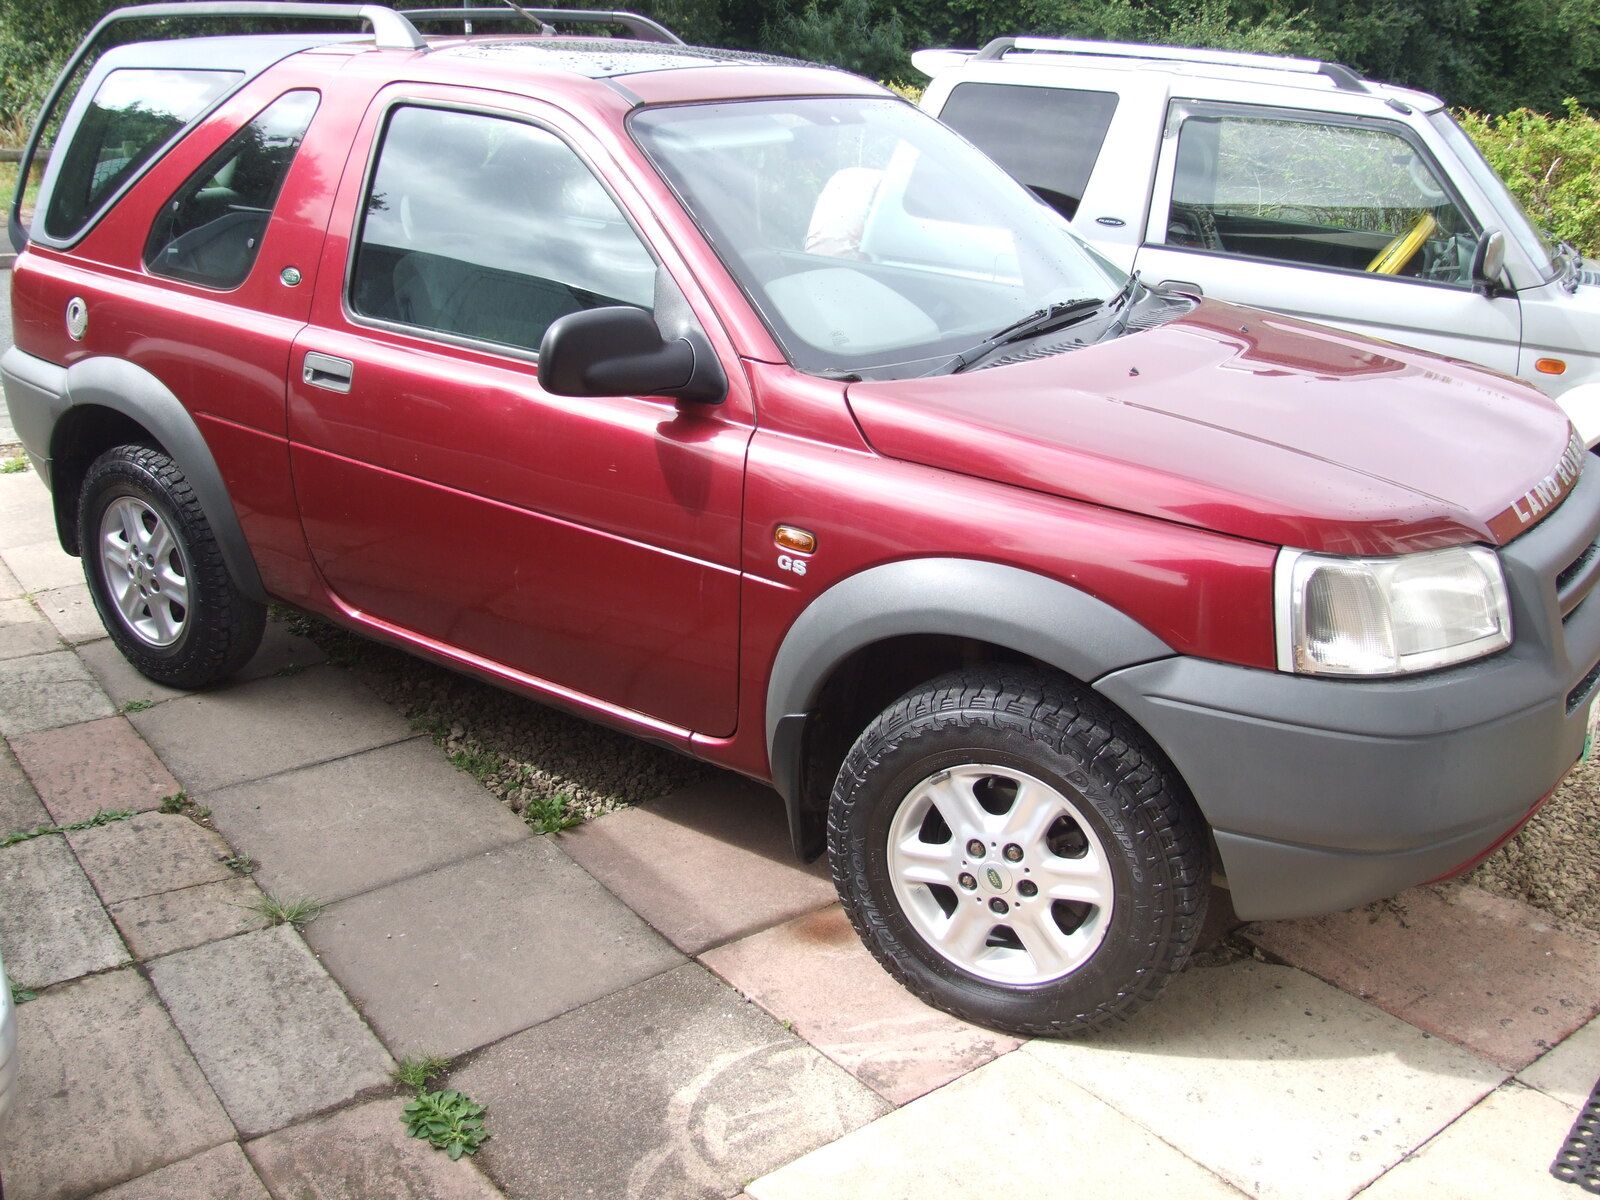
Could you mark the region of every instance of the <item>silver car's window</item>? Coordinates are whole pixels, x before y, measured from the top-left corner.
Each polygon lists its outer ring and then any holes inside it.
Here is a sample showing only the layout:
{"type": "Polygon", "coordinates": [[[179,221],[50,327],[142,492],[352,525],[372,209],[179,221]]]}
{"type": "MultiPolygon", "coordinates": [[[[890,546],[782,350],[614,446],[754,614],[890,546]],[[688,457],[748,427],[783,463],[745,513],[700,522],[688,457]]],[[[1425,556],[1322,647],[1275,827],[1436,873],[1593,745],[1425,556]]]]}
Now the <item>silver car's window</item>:
{"type": "Polygon", "coordinates": [[[561,316],[591,308],[621,304],[652,309],[657,265],[612,199],[577,153],[553,134],[509,118],[406,105],[391,113],[369,187],[351,281],[350,304],[362,316],[472,340],[536,351],[548,326],[561,316]]]}
{"type": "Polygon", "coordinates": [[[1380,128],[1252,116],[1195,115],[1185,119],[1180,132],[1166,244],[1274,261],[1468,286],[1477,233],[1428,163],[1405,138],[1380,128]]]}

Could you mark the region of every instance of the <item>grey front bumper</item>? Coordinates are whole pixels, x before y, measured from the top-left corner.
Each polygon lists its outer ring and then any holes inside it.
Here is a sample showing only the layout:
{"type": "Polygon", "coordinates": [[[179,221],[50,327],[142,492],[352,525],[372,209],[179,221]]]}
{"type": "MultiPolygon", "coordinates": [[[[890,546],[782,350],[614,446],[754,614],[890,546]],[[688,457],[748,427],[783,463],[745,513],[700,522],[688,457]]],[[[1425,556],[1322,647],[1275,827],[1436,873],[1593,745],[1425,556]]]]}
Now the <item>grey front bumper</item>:
{"type": "Polygon", "coordinates": [[[1139,722],[1172,759],[1213,830],[1237,913],[1247,919],[1294,917],[1349,908],[1451,872],[1474,859],[1515,828],[1576,762],[1585,747],[1587,712],[1600,683],[1600,598],[1589,593],[1600,581],[1600,469],[1591,468],[1556,513],[1500,551],[1512,597],[1514,642],[1509,650],[1479,663],[1414,678],[1379,681],[1320,679],[1188,658],[1163,659],[1112,673],[1095,685],[1139,722]]]}

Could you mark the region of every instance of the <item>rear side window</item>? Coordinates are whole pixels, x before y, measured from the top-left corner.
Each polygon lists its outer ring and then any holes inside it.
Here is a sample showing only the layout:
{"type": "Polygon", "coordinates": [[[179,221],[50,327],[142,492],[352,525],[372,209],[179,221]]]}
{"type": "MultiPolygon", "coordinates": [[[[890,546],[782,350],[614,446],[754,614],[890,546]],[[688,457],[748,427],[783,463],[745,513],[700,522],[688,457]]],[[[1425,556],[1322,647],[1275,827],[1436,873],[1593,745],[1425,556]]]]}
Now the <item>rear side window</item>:
{"type": "Polygon", "coordinates": [[[226,141],[165,205],[152,228],[145,255],[146,266],[155,273],[212,287],[235,288],[244,281],[252,267],[277,197],[320,99],[316,91],[287,92],[226,141]]]}
{"type": "Polygon", "coordinates": [[[657,265],[605,189],[578,155],[555,135],[515,120],[421,107],[399,107],[391,115],[370,184],[351,283],[351,307],[359,315],[463,338],[536,351],[547,328],[559,317],[586,309],[620,304],[652,309],[657,265]]]}
{"type": "Polygon", "coordinates": [[[1117,106],[1117,95],[1112,92],[976,83],[955,86],[938,118],[955,129],[1063,216],[1074,217],[1103,146],[1117,106]]]}
{"type": "Polygon", "coordinates": [[[239,79],[239,72],[151,69],[114,70],[101,82],[71,138],[51,192],[43,226],[48,237],[65,240],[76,236],[125,182],[132,178],[169,140],[239,79]]]}

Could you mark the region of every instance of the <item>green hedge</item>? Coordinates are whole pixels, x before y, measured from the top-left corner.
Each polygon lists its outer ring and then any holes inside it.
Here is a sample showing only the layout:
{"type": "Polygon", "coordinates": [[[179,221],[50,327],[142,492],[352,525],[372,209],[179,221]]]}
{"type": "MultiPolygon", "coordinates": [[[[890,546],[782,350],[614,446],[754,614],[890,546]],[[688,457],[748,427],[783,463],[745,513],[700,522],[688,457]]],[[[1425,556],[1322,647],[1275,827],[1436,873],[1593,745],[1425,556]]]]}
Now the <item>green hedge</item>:
{"type": "Polygon", "coordinates": [[[1521,108],[1497,117],[1462,111],[1456,115],[1487,158],[1537,222],[1590,257],[1600,256],[1600,118],[1583,110],[1576,100],[1568,99],[1564,115],[1554,116],[1521,108]]]}

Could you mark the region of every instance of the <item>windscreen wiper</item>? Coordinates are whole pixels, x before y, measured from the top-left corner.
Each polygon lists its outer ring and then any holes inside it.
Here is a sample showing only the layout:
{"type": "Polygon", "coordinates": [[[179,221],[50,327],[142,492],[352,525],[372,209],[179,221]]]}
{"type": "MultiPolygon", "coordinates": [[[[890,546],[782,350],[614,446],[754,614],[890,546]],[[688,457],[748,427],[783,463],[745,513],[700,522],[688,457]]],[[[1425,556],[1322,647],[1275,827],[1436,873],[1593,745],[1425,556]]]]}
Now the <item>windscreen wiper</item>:
{"type": "Polygon", "coordinates": [[[960,373],[999,347],[1069,326],[1105,309],[1119,307],[1126,302],[1136,285],[1137,273],[1133,273],[1117,293],[1104,300],[1090,297],[1048,305],[1004,327],[972,347],[957,354],[950,374],[960,373]]]}

